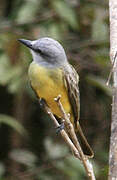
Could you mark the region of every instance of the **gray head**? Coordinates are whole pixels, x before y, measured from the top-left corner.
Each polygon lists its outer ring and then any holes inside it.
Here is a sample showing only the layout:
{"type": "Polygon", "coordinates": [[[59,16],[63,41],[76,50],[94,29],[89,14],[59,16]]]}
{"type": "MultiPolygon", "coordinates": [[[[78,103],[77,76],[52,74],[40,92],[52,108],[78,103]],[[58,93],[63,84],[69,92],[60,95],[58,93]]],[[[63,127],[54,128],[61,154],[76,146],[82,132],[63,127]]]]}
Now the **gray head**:
{"type": "Polygon", "coordinates": [[[23,39],[19,39],[19,41],[25,45],[29,48],[30,48],[33,58],[33,60],[40,64],[50,66],[62,66],[66,64],[67,62],[67,58],[64,50],[61,44],[55,40],[51,38],[45,37],[43,38],[41,38],[37,40],[32,41],[23,39]]]}

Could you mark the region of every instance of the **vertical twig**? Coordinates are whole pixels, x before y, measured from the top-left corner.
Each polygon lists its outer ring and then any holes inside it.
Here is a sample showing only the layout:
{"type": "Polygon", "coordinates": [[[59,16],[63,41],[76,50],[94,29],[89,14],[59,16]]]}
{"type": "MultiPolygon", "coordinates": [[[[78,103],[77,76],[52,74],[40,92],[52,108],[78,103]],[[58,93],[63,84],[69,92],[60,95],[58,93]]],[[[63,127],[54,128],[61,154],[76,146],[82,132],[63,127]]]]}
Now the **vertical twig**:
{"type": "Polygon", "coordinates": [[[116,180],[117,178],[117,58],[115,58],[114,58],[116,54],[117,50],[117,0],[109,0],[109,4],[110,18],[110,57],[112,64],[114,60],[115,59],[113,70],[113,96],[112,111],[112,115],[111,132],[110,145],[109,162],[109,180],[116,180]]]}

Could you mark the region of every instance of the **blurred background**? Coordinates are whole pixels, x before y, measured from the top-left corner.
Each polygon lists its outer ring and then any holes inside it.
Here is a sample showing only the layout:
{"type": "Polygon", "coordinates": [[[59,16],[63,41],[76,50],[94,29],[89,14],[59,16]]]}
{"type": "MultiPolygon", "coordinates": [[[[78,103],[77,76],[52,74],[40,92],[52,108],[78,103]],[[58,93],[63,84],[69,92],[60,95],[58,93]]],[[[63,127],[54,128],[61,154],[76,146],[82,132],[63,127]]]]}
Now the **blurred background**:
{"type": "Polygon", "coordinates": [[[95,155],[91,161],[94,166],[96,176],[98,180],[106,180],[108,173],[108,159],[110,130],[111,108],[111,89],[104,84],[106,83],[110,68],[109,53],[109,35],[108,4],[108,0],[33,0],[1,0],[0,3],[0,103],[0,180],[55,180],[82,180],[86,179],[84,168],[82,167],[81,162],[73,157],[72,153],[63,141],[59,134],[57,135],[52,121],[44,113],[40,108],[37,100],[29,84],[27,73],[29,64],[32,60],[29,50],[17,41],[20,38],[30,39],[33,40],[41,37],[48,36],[57,40],[64,46],[69,61],[74,67],[80,76],[81,112],[80,119],[81,125],[88,140],[94,151],[95,155]]]}

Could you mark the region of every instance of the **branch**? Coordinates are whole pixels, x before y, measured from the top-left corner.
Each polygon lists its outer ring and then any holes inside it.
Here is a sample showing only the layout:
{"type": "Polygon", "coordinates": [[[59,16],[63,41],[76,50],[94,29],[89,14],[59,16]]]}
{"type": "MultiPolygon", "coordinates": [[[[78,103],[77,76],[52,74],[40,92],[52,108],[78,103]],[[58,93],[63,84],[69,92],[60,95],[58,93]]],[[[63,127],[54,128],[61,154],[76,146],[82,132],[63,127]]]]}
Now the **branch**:
{"type": "MultiPolygon", "coordinates": [[[[76,148],[67,134],[63,128],[60,132],[61,135],[72,151],[74,153],[75,157],[80,158],[77,148],[76,148]]],[[[48,106],[45,105],[45,110],[50,117],[53,121],[55,125],[56,128],[60,127],[60,125],[51,111],[48,107],[48,106]]]]}
{"type": "Polygon", "coordinates": [[[95,180],[95,176],[94,176],[92,164],[90,163],[88,159],[84,154],[81,147],[77,137],[75,133],[74,128],[70,120],[70,116],[66,114],[64,109],[60,101],[61,95],[58,95],[57,99],[56,97],[55,100],[56,101],[61,112],[65,121],[66,127],[70,135],[70,138],[71,136],[73,142],[77,149],[80,156],[80,159],[82,162],[86,171],[87,175],[88,176],[90,180],[95,180]]]}
{"type": "Polygon", "coordinates": [[[116,53],[112,61],[112,67],[109,74],[106,84],[108,87],[111,79],[112,74],[114,70],[115,65],[117,56],[117,50],[116,53]]]}
{"type": "Polygon", "coordinates": [[[75,133],[73,125],[70,120],[70,114],[68,115],[66,114],[62,105],[60,101],[61,95],[58,95],[57,99],[56,97],[55,100],[57,103],[60,110],[62,114],[62,116],[65,121],[66,128],[70,135],[70,137],[71,137],[74,144],[78,150],[80,150],[79,145],[76,134],[75,133]]]}
{"type": "MultiPolygon", "coordinates": [[[[70,137],[69,136],[63,128],[60,132],[60,133],[64,140],[68,145],[74,154],[75,157],[81,160],[86,171],[87,177],[88,175],[89,180],[95,180],[95,178],[92,165],[89,161],[87,157],[84,154],[80,146],[80,144],[77,139],[74,129],[74,128],[71,122],[70,121],[70,116],[68,116],[65,112],[63,107],[60,101],[61,96],[59,94],[58,97],[54,99],[56,100],[54,101],[56,101],[61,112],[63,116],[66,128],[69,131],[70,137]],[[70,138],[71,136],[72,140],[70,138]]],[[[48,114],[52,120],[53,120],[56,127],[60,127],[60,125],[51,111],[45,103],[45,107],[44,108],[45,110],[48,114]]]]}

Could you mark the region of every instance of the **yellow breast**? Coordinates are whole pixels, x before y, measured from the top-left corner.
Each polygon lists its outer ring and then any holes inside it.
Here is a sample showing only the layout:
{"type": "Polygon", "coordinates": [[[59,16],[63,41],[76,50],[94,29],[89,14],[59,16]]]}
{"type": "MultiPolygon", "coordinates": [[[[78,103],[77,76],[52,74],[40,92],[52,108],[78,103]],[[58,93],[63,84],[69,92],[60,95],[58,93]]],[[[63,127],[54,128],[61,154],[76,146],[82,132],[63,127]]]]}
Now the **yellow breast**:
{"type": "Polygon", "coordinates": [[[59,117],[61,117],[61,113],[54,99],[56,97],[60,94],[61,96],[61,102],[66,112],[67,113],[71,113],[71,105],[70,105],[67,91],[64,85],[63,76],[62,70],[57,68],[45,68],[44,66],[40,66],[37,64],[33,62],[30,66],[29,69],[29,77],[31,84],[31,85],[35,91],[38,96],[38,97],[43,98],[45,99],[48,105],[51,109],[52,112],[59,117]]]}

